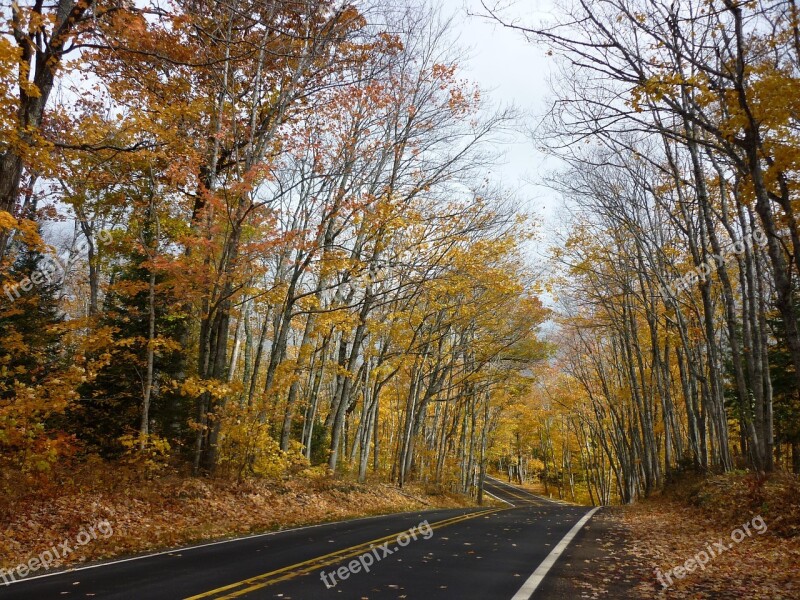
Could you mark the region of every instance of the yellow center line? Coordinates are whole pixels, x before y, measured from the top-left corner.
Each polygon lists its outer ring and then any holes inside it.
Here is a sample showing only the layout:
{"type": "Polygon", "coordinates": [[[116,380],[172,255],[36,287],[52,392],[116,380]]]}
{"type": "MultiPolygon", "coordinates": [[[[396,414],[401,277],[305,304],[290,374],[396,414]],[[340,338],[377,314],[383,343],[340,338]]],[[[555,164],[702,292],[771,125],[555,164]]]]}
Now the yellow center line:
{"type": "Polygon", "coordinates": [[[494,486],[495,490],[508,494],[517,499],[533,503],[540,503],[540,500],[534,496],[523,496],[519,494],[514,491],[510,491],[508,488],[500,486],[489,481],[488,484],[494,486]]]}
{"type": "MultiPolygon", "coordinates": [[[[264,587],[308,573],[322,567],[339,562],[345,559],[360,555],[376,546],[394,540],[400,535],[409,530],[404,530],[396,533],[323,555],[266,573],[205,592],[185,599],[186,600],[199,600],[213,597],[217,600],[224,600],[238,597],[264,587]],[[223,596],[216,595],[231,591],[231,593],[223,596]]],[[[508,509],[490,509],[458,516],[443,520],[430,525],[430,529],[437,529],[460,522],[508,509]]]]}
{"type": "Polygon", "coordinates": [[[516,485],[497,480],[499,481],[496,482],[488,480],[485,482],[494,486],[504,490],[512,490],[516,493],[521,493],[526,495],[532,498],[542,500],[538,496],[526,489],[521,487],[517,487],[516,485]]]}

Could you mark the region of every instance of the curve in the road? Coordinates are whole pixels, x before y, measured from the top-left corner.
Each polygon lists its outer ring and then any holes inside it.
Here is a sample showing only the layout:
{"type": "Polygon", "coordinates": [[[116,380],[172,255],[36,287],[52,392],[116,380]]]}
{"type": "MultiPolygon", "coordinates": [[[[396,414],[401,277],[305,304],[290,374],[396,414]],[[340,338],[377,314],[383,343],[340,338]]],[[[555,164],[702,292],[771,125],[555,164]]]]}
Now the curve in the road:
{"type": "MultiPolygon", "coordinates": [[[[297,600],[312,598],[387,600],[402,598],[431,600],[505,598],[525,598],[540,583],[576,531],[590,518],[585,507],[567,506],[490,477],[485,482],[485,491],[509,506],[480,509],[447,509],[390,515],[325,524],[178,549],[157,554],[114,561],[84,569],[61,572],[0,588],[0,600],[37,600],[91,598],[95,600],[219,600],[235,598],[297,600]],[[388,544],[393,548],[368,569],[348,574],[347,565],[353,565],[356,557],[388,544]],[[424,522],[430,526],[430,533],[400,548],[395,541],[399,535],[424,522]],[[343,573],[331,584],[334,573],[343,573]]],[[[555,570],[569,568],[559,563],[555,570]]]]}

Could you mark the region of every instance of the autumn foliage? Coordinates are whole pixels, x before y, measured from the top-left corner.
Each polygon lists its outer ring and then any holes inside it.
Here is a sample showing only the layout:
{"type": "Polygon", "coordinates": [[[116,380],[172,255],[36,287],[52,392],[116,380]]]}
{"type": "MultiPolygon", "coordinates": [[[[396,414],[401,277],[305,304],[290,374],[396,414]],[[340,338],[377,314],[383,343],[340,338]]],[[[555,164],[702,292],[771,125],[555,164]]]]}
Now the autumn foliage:
{"type": "Polygon", "coordinates": [[[327,471],[406,483],[417,479],[444,488],[472,493],[487,460],[487,440],[498,425],[497,412],[526,387],[528,366],[545,356],[535,333],[547,316],[521,248],[534,235],[535,223],[517,210],[501,188],[483,176],[511,114],[494,108],[462,76],[446,23],[432,10],[306,1],[124,3],[60,0],[51,4],[17,2],[2,8],[4,31],[0,38],[0,285],[0,466],[9,495],[23,485],[67,480],[72,467],[108,464],[149,481],[180,474],[275,479],[327,471]]]}

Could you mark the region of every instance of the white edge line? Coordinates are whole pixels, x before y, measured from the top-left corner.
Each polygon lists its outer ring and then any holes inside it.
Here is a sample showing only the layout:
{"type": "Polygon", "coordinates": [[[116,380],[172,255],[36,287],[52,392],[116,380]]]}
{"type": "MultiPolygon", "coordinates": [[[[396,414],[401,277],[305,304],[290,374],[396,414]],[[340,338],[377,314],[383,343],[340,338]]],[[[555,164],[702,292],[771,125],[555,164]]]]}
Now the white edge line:
{"type": "Polygon", "coordinates": [[[90,565],[63,569],[40,575],[18,579],[0,584],[0,590],[8,586],[53,576],[103,567],[149,558],[188,551],[212,546],[264,537],[333,525],[376,519],[383,517],[398,516],[446,510],[458,510],[458,508],[451,509],[445,508],[437,508],[420,511],[407,511],[399,513],[391,513],[320,523],[287,529],[283,529],[256,534],[242,536],[191,546],[183,546],[153,553],[135,556],[123,559],[105,561],[90,565]]]}
{"type": "Polygon", "coordinates": [[[507,500],[500,498],[497,496],[487,491],[484,487],[483,492],[483,493],[488,495],[493,498],[497,500],[505,503],[509,505],[513,508],[517,507],[514,504],[507,500]]]}
{"type": "Polygon", "coordinates": [[[529,600],[549,571],[572,540],[585,524],[601,507],[595,507],[583,516],[554,548],[512,598],[511,600],[529,600]]]}
{"type": "Polygon", "coordinates": [[[547,502],[562,506],[575,507],[579,507],[582,505],[566,501],[551,498],[536,494],[522,487],[488,476],[486,480],[490,480],[504,486],[510,487],[517,492],[522,492],[530,496],[535,499],[545,502],[547,502]]]}

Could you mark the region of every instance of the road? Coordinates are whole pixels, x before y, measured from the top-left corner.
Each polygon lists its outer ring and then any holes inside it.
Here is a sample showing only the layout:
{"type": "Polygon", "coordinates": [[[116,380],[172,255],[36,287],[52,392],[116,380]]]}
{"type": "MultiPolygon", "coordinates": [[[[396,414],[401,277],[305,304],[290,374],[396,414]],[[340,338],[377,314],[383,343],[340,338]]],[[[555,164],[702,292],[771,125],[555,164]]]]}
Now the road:
{"type": "MultiPolygon", "coordinates": [[[[484,489],[506,503],[503,507],[423,511],[367,518],[265,534],[138,557],[30,579],[0,587],[0,600],[37,600],[90,598],[100,600],[218,600],[235,598],[296,600],[315,599],[487,599],[526,600],[540,583],[554,572],[547,569],[564,547],[565,535],[574,534],[591,512],[585,507],[572,506],[545,499],[503,482],[489,478],[484,489]]],[[[541,590],[533,598],[540,600],[541,590]]]]}

